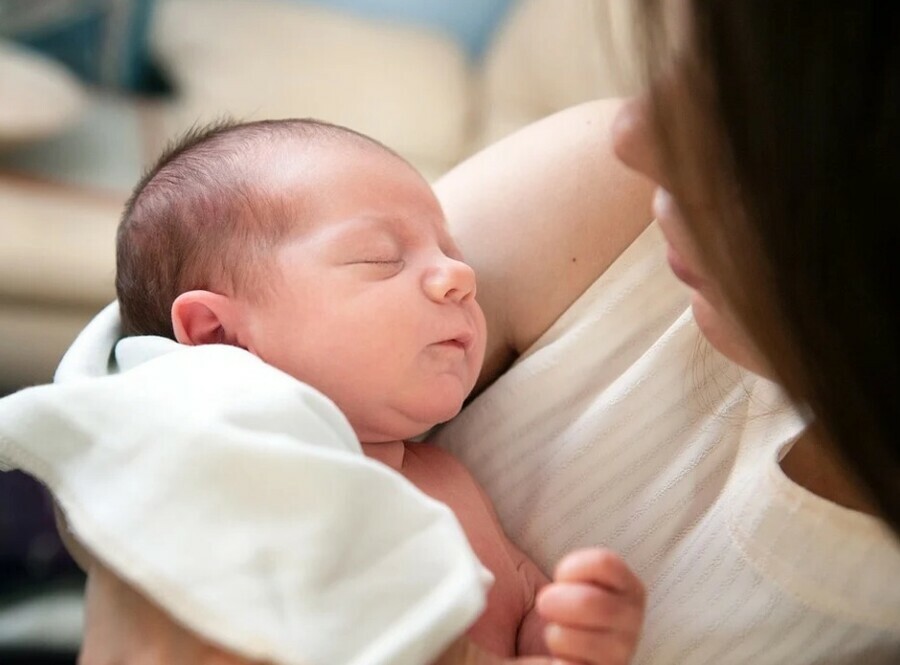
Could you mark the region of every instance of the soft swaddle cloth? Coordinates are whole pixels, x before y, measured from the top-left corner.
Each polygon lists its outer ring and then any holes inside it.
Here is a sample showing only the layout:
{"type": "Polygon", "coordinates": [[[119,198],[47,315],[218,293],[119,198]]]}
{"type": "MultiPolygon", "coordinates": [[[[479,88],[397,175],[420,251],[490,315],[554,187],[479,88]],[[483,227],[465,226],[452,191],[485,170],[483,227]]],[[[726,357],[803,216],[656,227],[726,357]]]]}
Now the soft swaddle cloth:
{"type": "Polygon", "coordinates": [[[61,507],[76,538],[115,571],[197,633],[244,656],[288,664],[374,664],[425,663],[434,658],[480,614],[490,576],[480,565],[450,509],[425,496],[398,474],[364,457],[351,427],[335,405],[318,392],[242,350],[225,346],[185,347],[159,337],[122,339],[111,362],[119,312],[111,305],[84,331],[60,366],[56,384],[27,389],[0,400],[0,465],[26,471],[46,483],[61,507]]]}

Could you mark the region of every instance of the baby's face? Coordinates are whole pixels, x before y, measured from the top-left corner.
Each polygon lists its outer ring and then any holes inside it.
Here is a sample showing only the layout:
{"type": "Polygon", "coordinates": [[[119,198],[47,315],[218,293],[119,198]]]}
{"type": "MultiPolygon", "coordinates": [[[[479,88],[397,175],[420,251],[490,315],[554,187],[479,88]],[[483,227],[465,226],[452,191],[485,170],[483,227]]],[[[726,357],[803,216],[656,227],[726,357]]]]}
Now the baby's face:
{"type": "Polygon", "coordinates": [[[343,410],[363,443],[404,439],[455,416],[477,379],[485,351],[485,318],[475,299],[475,277],[447,232],[441,208],[427,183],[413,170],[395,157],[375,150],[323,148],[316,150],[313,169],[308,164],[293,166],[304,191],[304,229],[281,246],[274,259],[276,274],[272,297],[248,309],[249,349],[266,361],[325,393],[343,410]]]}

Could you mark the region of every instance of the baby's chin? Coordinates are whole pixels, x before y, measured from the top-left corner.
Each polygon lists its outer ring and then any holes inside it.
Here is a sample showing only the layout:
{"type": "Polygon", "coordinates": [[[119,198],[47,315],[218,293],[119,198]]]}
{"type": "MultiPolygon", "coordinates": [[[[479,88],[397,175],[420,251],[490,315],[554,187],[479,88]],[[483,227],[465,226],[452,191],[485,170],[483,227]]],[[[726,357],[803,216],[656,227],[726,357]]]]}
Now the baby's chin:
{"type": "Polygon", "coordinates": [[[454,418],[462,410],[463,398],[459,399],[434,400],[427,404],[419,404],[412,408],[392,409],[383,413],[376,419],[368,419],[357,426],[351,418],[351,423],[362,443],[376,443],[410,439],[425,433],[433,427],[454,418]]]}
{"type": "Polygon", "coordinates": [[[416,410],[411,413],[411,417],[426,425],[421,431],[429,429],[434,426],[448,421],[455,417],[461,411],[466,398],[472,388],[456,384],[439,392],[435,391],[428,400],[423,400],[416,410]]]}

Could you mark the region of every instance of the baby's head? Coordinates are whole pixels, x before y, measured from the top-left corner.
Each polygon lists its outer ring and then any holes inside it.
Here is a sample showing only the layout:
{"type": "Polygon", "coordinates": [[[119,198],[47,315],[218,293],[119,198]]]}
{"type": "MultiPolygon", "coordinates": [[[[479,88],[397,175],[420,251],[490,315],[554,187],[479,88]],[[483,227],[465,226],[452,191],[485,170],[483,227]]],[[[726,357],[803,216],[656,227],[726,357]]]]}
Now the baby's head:
{"type": "Polygon", "coordinates": [[[475,300],[475,279],[446,230],[442,211],[428,183],[406,162],[376,141],[346,129],[309,120],[285,120],[216,127],[193,133],[166,154],[139,184],[127,206],[117,240],[117,288],[125,334],[162,334],[186,344],[227,343],[245,348],[269,363],[323,391],[343,410],[363,442],[405,439],[455,415],[476,380],[484,356],[485,320],[475,300]]]}
{"type": "MultiPolygon", "coordinates": [[[[252,122],[243,124],[223,122],[192,130],[167,149],[136,186],[128,202],[118,230],[116,287],[120,303],[123,329],[126,335],[158,335],[175,339],[171,308],[176,296],[191,289],[229,290],[259,296],[268,283],[264,276],[272,249],[297,230],[302,205],[315,194],[302,186],[291,189],[277,180],[285,168],[284,159],[293,159],[310,169],[309,157],[313,147],[336,150],[352,147],[389,151],[373,140],[345,128],[306,119],[252,122]]],[[[296,168],[293,174],[301,185],[303,176],[296,168]]]]}

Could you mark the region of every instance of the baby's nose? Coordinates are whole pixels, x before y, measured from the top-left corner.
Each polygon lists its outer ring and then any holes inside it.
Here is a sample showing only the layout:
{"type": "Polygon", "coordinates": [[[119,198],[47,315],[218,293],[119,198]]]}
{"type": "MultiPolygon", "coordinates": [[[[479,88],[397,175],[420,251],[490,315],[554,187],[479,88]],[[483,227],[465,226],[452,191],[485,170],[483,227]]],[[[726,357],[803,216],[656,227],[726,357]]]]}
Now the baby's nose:
{"type": "Polygon", "coordinates": [[[476,288],[476,283],[474,271],[468,264],[445,256],[442,261],[431,268],[426,275],[424,282],[425,291],[431,299],[437,302],[462,302],[475,296],[476,288]]]}

